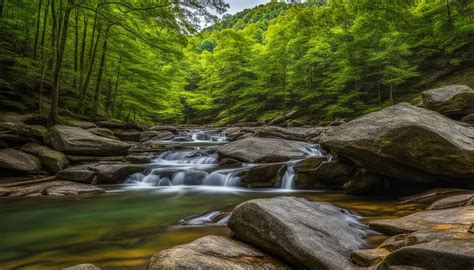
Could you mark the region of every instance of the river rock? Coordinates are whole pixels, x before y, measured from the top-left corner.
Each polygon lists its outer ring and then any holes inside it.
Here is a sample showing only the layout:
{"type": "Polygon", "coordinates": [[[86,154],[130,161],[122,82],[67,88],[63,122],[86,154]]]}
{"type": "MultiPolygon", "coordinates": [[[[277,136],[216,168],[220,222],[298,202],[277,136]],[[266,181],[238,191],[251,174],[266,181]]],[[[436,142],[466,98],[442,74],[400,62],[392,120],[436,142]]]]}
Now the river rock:
{"type": "Polygon", "coordinates": [[[255,132],[256,128],[252,127],[229,127],[231,128],[226,128],[223,132],[227,137],[229,141],[234,141],[246,138],[252,136],[255,132]]]}
{"type": "Polygon", "coordinates": [[[130,175],[134,173],[141,172],[145,170],[144,166],[132,164],[122,163],[112,164],[106,163],[102,164],[98,164],[93,167],[97,172],[97,181],[102,184],[107,183],[122,183],[130,175]]]}
{"type": "Polygon", "coordinates": [[[422,94],[422,101],[420,106],[426,108],[430,110],[435,111],[448,116],[461,117],[468,114],[474,113],[474,91],[469,86],[461,85],[451,85],[445,87],[424,91],[422,94]]]}
{"type": "Polygon", "coordinates": [[[23,123],[9,122],[0,122],[0,139],[11,142],[15,143],[20,142],[26,142],[37,141],[42,142],[48,130],[44,127],[39,125],[27,125],[23,123]]]}
{"type": "Polygon", "coordinates": [[[63,268],[62,270],[100,270],[102,269],[92,264],[79,264],[81,265],[70,266],[72,267],[63,268]]]}
{"type": "Polygon", "coordinates": [[[146,270],[165,269],[262,269],[288,269],[289,266],[264,254],[253,247],[226,237],[218,236],[208,236],[198,239],[188,244],[177,246],[173,248],[161,251],[152,256],[146,270]]]}
{"type": "Polygon", "coordinates": [[[294,181],[295,187],[304,189],[327,188],[342,188],[344,184],[351,180],[355,172],[353,167],[336,159],[332,159],[327,162],[325,157],[311,157],[307,160],[314,160],[313,168],[307,168],[305,169],[299,168],[299,161],[295,166],[295,177],[294,181]]]}
{"type": "Polygon", "coordinates": [[[468,189],[452,188],[434,188],[414,195],[412,195],[402,198],[402,203],[432,203],[438,200],[455,195],[470,194],[474,192],[468,189]]]}
{"type": "Polygon", "coordinates": [[[461,120],[463,122],[472,125],[470,126],[474,125],[474,113],[470,114],[469,114],[463,117],[461,120]]]}
{"type": "Polygon", "coordinates": [[[104,190],[93,185],[84,184],[67,181],[49,181],[45,182],[26,185],[16,186],[7,188],[3,187],[0,189],[0,193],[4,196],[13,197],[30,197],[53,196],[65,196],[70,195],[91,194],[104,193],[104,190]]]}
{"type": "Polygon", "coordinates": [[[378,175],[364,172],[360,170],[353,179],[346,183],[343,187],[345,191],[351,194],[363,195],[382,194],[388,191],[390,187],[390,183],[378,175]]]}
{"type": "Polygon", "coordinates": [[[10,172],[22,174],[38,174],[41,170],[41,163],[38,157],[32,155],[27,153],[10,148],[0,150],[0,169],[5,172],[10,172]]]}
{"type": "Polygon", "coordinates": [[[284,164],[268,164],[264,165],[252,167],[248,170],[243,172],[240,178],[240,184],[242,187],[253,188],[276,188],[281,186],[281,182],[282,176],[286,167],[284,164]]]}
{"type": "Polygon", "coordinates": [[[303,129],[298,129],[286,128],[274,126],[264,126],[266,127],[262,127],[258,128],[254,134],[254,136],[259,137],[272,138],[276,138],[288,140],[301,141],[305,141],[306,139],[306,131],[303,129]]]}
{"type": "Polygon", "coordinates": [[[432,210],[444,209],[458,207],[465,206],[474,205],[474,192],[470,194],[466,194],[456,195],[441,199],[431,204],[427,209],[432,210]]]}
{"type": "Polygon", "coordinates": [[[113,129],[113,132],[114,136],[123,141],[136,142],[140,141],[140,135],[141,131],[132,129],[125,130],[119,129],[113,129]]]}
{"type": "Polygon", "coordinates": [[[465,207],[445,209],[441,210],[434,210],[418,212],[398,219],[382,220],[373,221],[368,225],[374,229],[390,235],[403,233],[414,232],[423,230],[428,231],[434,228],[445,227],[449,227],[457,225],[470,225],[474,219],[474,206],[465,206],[465,207]]]}
{"type": "Polygon", "coordinates": [[[86,130],[94,134],[99,136],[108,138],[113,139],[117,139],[114,134],[112,130],[105,128],[93,127],[95,128],[90,128],[86,130]]]}
{"type": "Polygon", "coordinates": [[[328,204],[311,202],[304,199],[292,197],[279,197],[270,199],[260,199],[248,201],[236,207],[227,224],[235,234],[237,238],[283,259],[300,268],[317,269],[346,269],[352,265],[349,259],[351,251],[359,247],[364,243],[362,239],[364,235],[364,225],[360,224],[352,214],[345,210],[328,204]]]}
{"type": "Polygon", "coordinates": [[[266,124],[263,122],[238,122],[240,123],[233,124],[232,127],[256,127],[263,126],[266,124]]]}
{"type": "Polygon", "coordinates": [[[451,184],[455,182],[461,185],[469,185],[474,177],[474,129],[465,127],[437,113],[405,103],[400,103],[380,111],[371,113],[349,122],[338,127],[334,127],[321,136],[320,142],[322,146],[338,156],[342,156],[352,161],[358,166],[374,173],[387,176],[406,181],[424,182],[447,181],[451,184]]]}
{"type": "Polygon", "coordinates": [[[58,125],[52,128],[48,137],[48,141],[55,150],[69,154],[76,155],[107,156],[126,154],[130,146],[129,144],[115,140],[98,136],[78,127],[73,127],[58,125]]]}
{"type": "Polygon", "coordinates": [[[99,121],[95,124],[100,127],[112,129],[118,129],[127,130],[131,129],[142,130],[137,124],[128,122],[124,122],[116,120],[102,120],[104,121],[99,121]]]}
{"type": "Polygon", "coordinates": [[[302,158],[310,154],[309,146],[307,143],[287,140],[268,138],[262,138],[251,137],[242,139],[217,148],[219,159],[230,158],[244,162],[254,162],[252,163],[261,162],[283,162],[292,159],[302,158]]]}
{"type": "Polygon", "coordinates": [[[165,130],[160,131],[148,130],[149,131],[144,131],[140,133],[139,139],[142,143],[143,142],[151,140],[168,140],[173,139],[175,135],[173,132],[165,130]]]}
{"type": "Polygon", "coordinates": [[[35,143],[28,143],[21,148],[21,150],[28,153],[33,154],[38,156],[43,166],[47,171],[53,175],[69,166],[70,163],[66,156],[62,153],[51,149],[45,146],[40,145],[35,143]]]}
{"type": "Polygon", "coordinates": [[[69,167],[64,170],[60,171],[56,174],[56,179],[66,180],[83,183],[87,183],[90,184],[95,182],[96,178],[97,169],[95,169],[95,164],[86,164],[82,165],[78,165],[69,167]]]}

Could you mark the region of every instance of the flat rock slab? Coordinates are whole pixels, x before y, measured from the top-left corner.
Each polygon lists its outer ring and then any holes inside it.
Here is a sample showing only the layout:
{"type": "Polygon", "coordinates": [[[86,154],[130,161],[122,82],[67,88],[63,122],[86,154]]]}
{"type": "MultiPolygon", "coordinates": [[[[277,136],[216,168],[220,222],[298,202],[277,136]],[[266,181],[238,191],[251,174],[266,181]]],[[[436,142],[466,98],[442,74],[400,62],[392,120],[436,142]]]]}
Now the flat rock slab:
{"type": "Polygon", "coordinates": [[[390,235],[413,232],[425,230],[426,231],[435,228],[441,228],[459,225],[470,225],[474,220],[474,206],[465,206],[465,207],[437,210],[421,211],[398,219],[380,220],[371,222],[369,226],[374,229],[390,235]]]}
{"type": "Polygon", "coordinates": [[[12,148],[0,149],[0,168],[2,172],[9,171],[14,173],[27,174],[35,174],[39,173],[42,167],[39,158],[30,154],[12,148]]]}
{"type": "Polygon", "coordinates": [[[91,194],[104,193],[104,190],[93,185],[84,184],[67,181],[57,181],[51,181],[40,183],[28,185],[16,186],[7,188],[5,187],[0,187],[0,196],[15,197],[31,197],[54,196],[65,196],[70,195],[91,194]]]}
{"type": "Polygon", "coordinates": [[[422,101],[420,105],[425,108],[435,111],[448,116],[463,116],[474,112],[474,91],[469,86],[461,85],[452,85],[444,87],[425,91],[422,94],[422,101]]]}
{"type": "Polygon", "coordinates": [[[358,222],[358,218],[346,210],[328,204],[311,202],[304,199],[292,197],[279,197],[275,198],[251,200],[240,205],[235,208],[227,224],[235,234],[237,238],[283,259],[300,268],[319,269],[344,269],[353,266],[349,259],[352,250],[359,248],[365,243],[362,239],[366,232],[366,227],[358,222]]]}
{"type": "Polygon", "coordinates": [[[268,162],[281,162],[306,157],[311,154],[310,145],[306,143],[302,142],[278,139],[270,138],[262,138],[251,137],[239,140],[217,148],[220,161],[226,158],[229,158],[243,162],[252,162],[256,163],[261,162],[263,163],[268,162]]]}
{"type": "Polygon", "coordinates": [[[105,156],[126,155],[131,145],[120,141],[99,136],[80,128],[60,125],[57,125],[52,128],[48,136],[48,143],[56,150],[67,154],[76,155],[105,156]]]}
{"type": "Polygon", "coordinates": [[[171,269],[239,269],[243,270],[254,269],[288,269],[289,266],[264,254],[253,247],[226,237],[218,236],[208,236],[198,239],[188,244],[178,246],[158,252],[152,256],[146,270],[171,269]]]}
{"type": "Polygon", "coordinates": [[[466,194],[456,195],[452,196],[441,199],[431,204],[427,209],[431,210],[435,210],[451,208],[465,206],[474,205],[474,192],[470,194],[466,194]]]}

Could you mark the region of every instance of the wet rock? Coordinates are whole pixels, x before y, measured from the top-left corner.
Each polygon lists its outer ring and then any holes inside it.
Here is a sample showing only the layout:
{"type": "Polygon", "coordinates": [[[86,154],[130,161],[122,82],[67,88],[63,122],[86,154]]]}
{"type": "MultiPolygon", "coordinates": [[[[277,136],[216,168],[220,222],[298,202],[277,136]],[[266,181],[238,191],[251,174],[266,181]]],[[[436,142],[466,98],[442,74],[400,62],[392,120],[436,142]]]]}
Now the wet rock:
{"type": "Polygon", "coordinates": [[[38,156],[43,166],[47,171],[53,175],[69,166],[70,163],[66,156],[62,153],[51,149],[45,146],[40,145],[35,143],[28,143],[21,148],[21,150],[28,153],[33,154],[38,156]]]}
{"type": "Polygon", "coordinates": [[[79,264],[81,265],[70,266],[72,267],[63,268],[62,270],[98,270],[102,269],[92,264],[79,264]]]}
{"type": "Polygon", "coordinates": [[[219,236],[208,236],[198,239],[188,244],[177,246],[173,248],[161,251],[152,256],[146,270],[163,269],[286,269],[290,267],[283,263],[264,254],[253,247],[225,237],[219,236]]]}
{"type": "Polygon", "coordinates": [[[435,112],[413,106],[406,103],[401,103],[377,112],[371,113],[342,125],[331,129],[321,136],[320,142],[324,148],[338,155],[353,161],[356,166],[366,169],[370,172],[395,178],[400,180],[420,182],[447,181],[451,184],[466,185],[474,178],[474,169],[472,165],[474,161],[474,130],[460,125],[453,121],[435,112]]]}
{"type": "Polygon", "coordinates": [[[95,156],[83,156],[71,155],[67,155],[67,157],[71,162],[76,163],[89,163],[93,162],[110,161],[123,161],[125,158],[125,156],[107,156],[103,157],[95,156]]]}
{"type": "Polygon", "coordinates": [[[301,141],[305,141],[306,139],[306,133],[304,129],[293,129],[274,126],[265,126],[267,127],[262,127],[258,128],[254,134],[254,136],[258,137],[271,138],[275,138],[288,140],[301,141]]]}
{"type": "Polygon", "coordinates": [[[97,126],[110,129],[118,129],[127,130],[132,129],[143,130],[136,124],[127,122],[123,122],[116,120],[106,120],[102,121],[99,121],[95,124],[97,124],[97,126]]]}
{"type": "Polygon", "coordinates": [[[443,198],[449,197],[455,195],[467,194],[471,194],[473,192],[472,190],[456,188],[434,188],[424,192],[402,198],[402,203],[432,203],[443,198]]]}
{"type": "Polygon", "coordinates": [[[219,156],[219,160],[226,158],[230,158],[244,162],[283,162],[292,159],[302,158],[309,155],[310,153],[308,144],[301,142],[277,139],[269,138],[260,138],[250,137],[248,138],[242,139],[217,148],[217,151],[219,156]]]}
{"type": "Polygon", "coordinates": [[[343,185],[344,190],[352,194],[362,195],[377,194],[382,194],[388,191],[390,186],[389,182],[385,180],[381,177],[379,175],[361,172],[359,172],[355,177],[355,178],[343,185]]]}
{"type": "Polygon", "coordinates": [[[125,158],[126,160],[127,161],[133,164],[147,164],[151,163],[155,155],[143,153],[145,154],[133,154],[129,155],[125,158]]]}
{"type": "Polygon", "coordinates": [[[130,175],[134,173],[145,171],[145,167],[140,165],[121,163],[113,164],[106,163],[102,164],[98,163],[94,168],[97,172],[97,181],[102,184],[107,183],[122,183],[130,175]]]}
{"type": "Polygon", "coordinates": [[[175,135],[173,132],[165,130],[159,131],[147,130],[149,131],[144,131],[140,133],[139,140],[142,142],[152,140],[168,140],[173,139],[175,135]]]}
{"type": "Polygon", "coordinates": [[[108,138],[113,139],[117,139],[111,129],[102,128],[94,127],[95,128],[90,128],[86,130],[94,134],[99,136],[108,138]]]}
{"type": "Polygon", "coordinates": [[[470,194],[466,194],[456,195],[441,199],[431,204],[427,209],[432,210],[444,209],[458,207],[465,206],[474,205],[474,191],[470,194]]]}
{"type": "Polygon", "coordinates": [[[281,186],[281,179],[283,174],[286,167],[284,164],[267,164],[269,165],[264,165],[252,167],[248,170],[243,172],[240,179],[240,184],[242,187],[253,188],[276,188],[281,186]]]}
{"type": "Polygon", "coordinates": [[[222,132],[225,133],[229,141],[234,141],[246,138],[252,136],[255,132],[255,128],[251,127],[229,127],[231,128],[227,128],[222,132]]]}
{"type": "Polygon", "coordinates": [[[463,116],[474,112],[474,91],[469,86],[461,85],[450,85],[442,88],[427,90],[422,93],[422,101],[420,106],[426,108],[430,110],[435,111],[448,116],[463,116]]]}
{"type": "Polygon", "coordinates": [[[434,210],[418,212],[398,219],[382,220],[373,221],[368,225],[372,228],[381,232],[391,235],[403,233],[414,232],[422,230],[431,230],[434,228],[447,228],[458,225],[470,225],[474,219],[474,206],[465,206],[465,207],[445,209],[441,210],[434,210]]]}
{"type": "Polygon", "coordinates": [[[96,178],[97,169],[95,169],[95,164],[86,164],[82,165],[78,165],[69,167],[64,170],[58,172],[56,176],[56,179],[66,180],[83,183],[87,183],[89,184],[95,182],[96,178]]]}
{"type": "Polygon", "coordinates": [[[31,197],[54,196],[66,196],[70,195],[91,194],[104,193],[105,190],[92,185],[77,183],[66,181],[57,181],[50,181],[39,183],[10,187],[7,188],[3,187],[1,188],[0,192],[3,196],[14,197],[31,197]]]}
{"type": "Polygon", "coordinates": [[[319,269],[343,269],[353,266],[349,259],[352,250],[359,248],[364,243],[363,239],[365,226],[357,222],[357,218],[345,210],[328,204],[311,202],[304,199],[289,197],[279,197],[270,199],[260,199],[248,201],[236,207],[227,224],[235,234],[237,238],[254,246],[282,258],[300,268],[319,269]]]}
{"type": "Polygon", "coordinates": [[[9,172],[23,174],[38,174],[41,170],[41,163],[38,157],[32,155],[27,153],[10,148],[0,150],[0,169],[4,172],[9,172]]]}
{"type": "Polygon", "coordinates": [[[190,216],[178,221],[178,224],[183,225],[198,226],[211,224],[214,225],[226,225],[228,220],[230,216],[230,213],[228,212],[213,211],[209,211],[204,213],[197,215],[190,216]]]}
{"type": "MultiPolygon", "coordinates": [[[[332,159],[331,161],[327,161],[321,160],[320,164],[316,167],[314,169],[300,170],[296,167],[295,174],[296,172],[295,181],[295,186],[299,188],[307,189],[316,188],[342,188],[344,184],[348,182],[353,176],[355,172],[353,167],[336,159],[332,159]]],[[[314,157],[316,163],[319,157],[314,157]]]]}
{"type": "Polygon", "coordinates": [[[356,264],[360,266],[367,267],[374,265],[381,261],[384,258],[390,253],[389,251],[384,249],[379,248],[377,249],[361,249],[353,251],[351,255],[351,260],[356,264]]]}
{"type": "Polygon", "coordinates": [[[130,146],[129,144],[115,140],[98,136],[81,128],[58,125],[52,128],[48,137],[48,141],[53,148],[58,151],[73,155],[107,156],[126,154],[130,146]]]}
{"type": "Polygon", "coordinates": [[[139,142],[140,140],[140,135],[141,131],[137,130],[133,130],[128,129],[128,130],[117,129],[113,129],[113,132],[114,136],[123,141],[135,142],[139,142]]]}

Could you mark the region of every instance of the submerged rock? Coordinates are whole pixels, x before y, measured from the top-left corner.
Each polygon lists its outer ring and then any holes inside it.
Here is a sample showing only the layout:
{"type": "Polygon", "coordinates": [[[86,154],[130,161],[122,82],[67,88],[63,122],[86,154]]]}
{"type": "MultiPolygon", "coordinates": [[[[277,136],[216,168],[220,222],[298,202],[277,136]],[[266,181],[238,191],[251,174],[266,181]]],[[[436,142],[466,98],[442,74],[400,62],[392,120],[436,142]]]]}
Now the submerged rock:
{"type": "Polygon", "coordinates": [[[36,174],[40,172],[42,166],[39,158],[30,154],[10,148],[0,150],[0,169],[4,172],[9,172],[23,174],[36,174]]]}
{"type": "Polygon", "coordinates": [[[461,85],[450,85],[442,88],[427,90],[422,93],[422,102],[420,106],[428,109],[434,111],[438,112],[444,115],[457,117],[461,117],[470,113],[474,113],[474,91],[469,86],[461,85]]]}
{"type": "Polygon", "coordinates": [[[406,181],[424,182],[443,181],[450,181],[451,184],[468,185],[474,177],[474,130],[460,125],[453,121],[435,112],[413,106],[406,103],[402,103],[383,110],[369,114],[330,130],[321,136],[320,142],[322,146],[338,156],[342,156],[352,161],[358,166],[374,173],[387,176],[406,181]]]}
{"type": "Polygon", "coordinates": [[[226,237],[218,236],[208,236],[198,239],[188,244],[178,246],[158,252],[152,256],[146,270],[165,269],[239,269],[243,270],[256,269],[288,269],[289,266],[264,254],[253,247],[226,237]]]}
{"type": "Polygon", "coordinates": [[[69,154],[76,155],[107,156],[127,154],[128,149],[131,148],[129,144],[116,140],[98,136],[81,128],[58,125],[52,128],[48,137],[48,141],[55,150],[69,154]]]}
{"type": "Polygon", "coordinates": [[[231,158],[243,162],[283,162],[292,159],[302,158],[310,154],[309,146],[307,143],[301,142],[269,138],[260,138],[251,137],[242,139],[217,148],[217,151],[219,156],[219,160],[226,158],[231,158]]]}
{"type": "Polygon", "coordinates": [[[251,244],[263,250],[282,258],[298,267],[313,269],[345,269],[352,265],[349,259],[352,250],[358,248],[364,243],[363,239],[365,226],[359,223],[356,217],[345,210],[328,204],[311,202],[304,199],[289,197],[279,197],[275,198],[251,200],[236,207],[227,224],[235,234],[238,239],[251,244]]]}

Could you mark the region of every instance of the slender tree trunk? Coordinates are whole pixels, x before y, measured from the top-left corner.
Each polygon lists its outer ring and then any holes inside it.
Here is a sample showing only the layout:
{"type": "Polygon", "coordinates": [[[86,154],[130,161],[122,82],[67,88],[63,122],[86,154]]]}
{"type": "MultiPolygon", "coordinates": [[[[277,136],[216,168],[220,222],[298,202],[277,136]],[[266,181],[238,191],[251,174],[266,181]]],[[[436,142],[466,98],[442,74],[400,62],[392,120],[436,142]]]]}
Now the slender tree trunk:
{"type": "Polygon", "coordinates": [[[79,29],[79,13],[78,9],[75,13],[75,24],[74,28],[75,32],[74,53],[74,69],[73,86],[74,90],[77,86],[78,60],[78,55],[79,29]]]}
{"type": "Polygon", "coordinates": [[[37,18],[36,23],[36,30],[34,42],[33,53],[33,59],[36,60],[37,55],[37,51],[39,35],[40,31],[41,15],[41,9],[43,4],[43,0],[38,0],[37,18]]]}
{"type": "MultiPolygon", "coordinates": [[[[51,0],[51,17],[52,21],[51,36],[51,50],[55,51],[56,49],[56,41],[57,21],[55,7],[55,0],[51,0]]],[[[53,65],[53,58],[51,58],[48,64],[48,68],[51,69],[53,65]]]]}
{"type": "Polygon", "coordinates": [[[5,4],[5,1],[7,0],[0,0],[0,20],[3,16],[5,4]]]}
{"type": "Polygon", "coordinates": [[[92,116],[94,119],[97,115],[99,104],[100,95],[101,89],[101,83],[105,65],[107,52],[108,37],[112,25],[108,25],[105,32],[102,51],[101,60],[99,67],[96,83],[94,99],[92,112],[92,116]]]}
{"type": "Polygon", "coordinates": [[[393,87],[393,83],[391,83],[390,86],[390,97],[391,105],[395,104],[394,103],[393,87]]]}
{"type": "Polygon", "coordinates": [[[105,110],[108,112],[110,112],[111,101],[112,97],[112,79],[109,78],[107,81],[107,90],[105,100],[105,110]]]}
{"type": "Polygon", "coordinates": [[[111,112],[113,116],[114,115],[116,103],[116,100],[118,92],[118,88],[120,72],[121,65],[122,59],[122,55],[120,55],[119,61],[116,72],[116,77],[114,91],[112,104],[112,108],[111,112]]]}
{"type": "Polygon", "coordinates": [[[79,66],[80,72],[78,88],[78,93],[80,93],[82,88],[84,72],[85,54],[85,50],[87,39],[88,18],[85,13],[84,15],[84,22],[81,48],[80,57],[80,62],[79,66]]]}
{"type": "Polygon", "coordinates": [[[379,105],[382,105],[382,98],[381,94],[380,81],[377,82],[378,97],[379,105]]]}
{"type": "MultiPolygon", "coordinates": [[[[93,48],[95,47],[94,40],[95,34],[98,24],[98,11],[97,13],[99,6],[99,2],[98,2],[96,7],[96,11],[94,17],[94,21],[92,33],[91,40],[89,48],[89,52],[88,56],[90,60],[92,58],[93,48]]],[[[97,41],[98,43],[98,38],[97,41]]]]}
{"type": "Polygon", "coordinates": [[[69,16],[73,8],[67,8],[64,14],[62,30],[60,42],[58,44],[57,54],[56,59],[56,63],[54,75],[54,88],[52,92],[51,99],[51,106],[50,113],[48,121],[48,126],[51,127],[57,123],[58,113],[57,114],[58,108],[60,76],[62,71],[63,57],[67,38],[67,34],[69,25],[69,16]]]}
{"type": "Polygon", "coordinates": [[[286,88],[286,57],[285,55],[284,65],[283,63],[282,79],[282,83],[283,101],[283,110],[284,108],[283,123],[287,122],[286,121],[287,109],[287,100],[286,95],[287,97],[286,88]]]}
{"type": "MultiPolygon", "coordinates": [[[[40,49],[40,57],[41,61],[44,61],[44,47],[45,37],[47,29],[47,24],[48,20],[49,10],[50,0],[47,0],[44,13],[43,20],[42,32],[41,36],[40,49]]],[[[42,66],[43,66],[41,62],[40,64],[42,66]]]]}
{"type": "Polygon", "coordinates": [[[95,43],[92,39],[91,42],[94,42],[94,46],[89,65],[89,67],[82,89],[79,106],[79,113],[83,114],[84,112],[84,100],[87,94],[87,92],[89,85],[92,73],[95,60],[97,52],[97,46],[99,42],[101,33],[101,28],[99,25],[98,31],[97,40],[95,43]]]}

